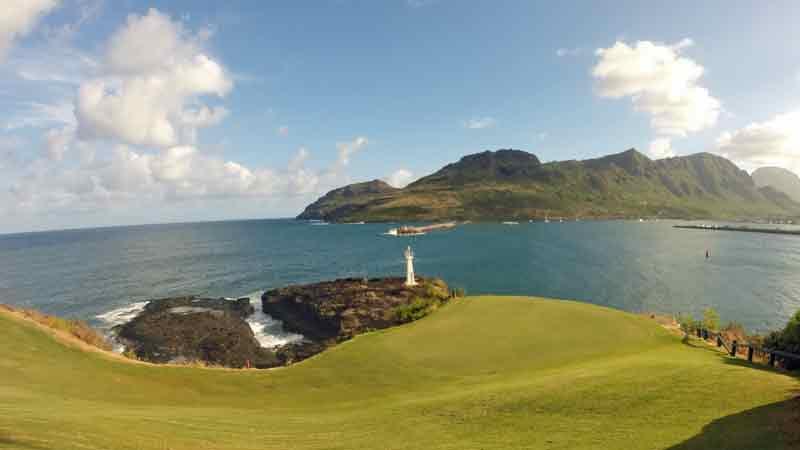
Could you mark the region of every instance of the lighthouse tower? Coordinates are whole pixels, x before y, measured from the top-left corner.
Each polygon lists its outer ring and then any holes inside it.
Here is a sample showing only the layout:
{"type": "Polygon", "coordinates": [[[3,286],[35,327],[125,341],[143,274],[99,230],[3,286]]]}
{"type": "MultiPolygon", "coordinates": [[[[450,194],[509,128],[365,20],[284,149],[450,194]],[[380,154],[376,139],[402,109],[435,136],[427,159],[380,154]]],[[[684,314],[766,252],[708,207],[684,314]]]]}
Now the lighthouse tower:
{"type": "Polygon", "coordinates": [[[405,286],[416,286],[417,284],[415,280],[413,264],[414,254],[409,245],[404,253],[407,265],[407,270],[406,277],[405,286]]]}

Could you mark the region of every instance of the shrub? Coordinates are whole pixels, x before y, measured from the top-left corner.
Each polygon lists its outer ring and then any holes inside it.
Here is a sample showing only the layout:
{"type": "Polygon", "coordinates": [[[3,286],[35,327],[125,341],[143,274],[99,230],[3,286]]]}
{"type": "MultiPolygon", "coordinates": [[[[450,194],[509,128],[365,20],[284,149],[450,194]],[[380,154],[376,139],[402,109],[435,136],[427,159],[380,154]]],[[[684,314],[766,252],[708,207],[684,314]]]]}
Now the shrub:
{"type": "Polygon", "coordinates": [[[433,310],[436,303],[433,299],[425,299],[417,297],[409,303],[397,307],[393,310],[396,318],[400,323],[405,323],[420,319],[428,314],[433,310]]]}
{"type": "Polygon", "coordinates": [[[691,315],[682,313],[677,315],[676,321],[679,323],[682,330],[687,333],[691,333],[695,331],[699,328],[699,323],[691,315]]]}
{"type": "Polygon", "coordinates": [[[18,309],[7,306],[3,308],[17,313],[46,327],[66,333],[85,343],[104,350],[112,350],[112,346],[105,336],[95,330],[83,321],[71,319],[66,319],[55,316],[47,315],[35,310],[29,309],[18,309]]]}
{"type": "Polygon", "coordinates": [[[721,333],[725,336],[727,340],[735,340],[741,343],[749,341],[746,331],[743,325],[735,321],[731,321],[721,328],[721,333]]]}
{"type": "MultiPolygon", "coordinates": [[[[800,354],[800,311],[798,311],[789,321],[782,331],[774,331],[767,335],[764,340],[764,345],[766,348],[800,354]]],[[[800,361],[787,359],[783,359],[781,364],[788,369],[792,370],[800,367],[800,361]]]]}
{"type": "Polygon", "coordinates": [[[703,315],[702,324],[703,328],[713,331],[719,330],[719,325],[720,319],[719,314],[712,308],[708,308],[704,310],[703,315]]]}
{"type": "Polygon", "coordinates": [[[454,296],[458,298],[462,298],[466,296],[466,293],[464,288],[459,287],[454,290],[454,296]]]}

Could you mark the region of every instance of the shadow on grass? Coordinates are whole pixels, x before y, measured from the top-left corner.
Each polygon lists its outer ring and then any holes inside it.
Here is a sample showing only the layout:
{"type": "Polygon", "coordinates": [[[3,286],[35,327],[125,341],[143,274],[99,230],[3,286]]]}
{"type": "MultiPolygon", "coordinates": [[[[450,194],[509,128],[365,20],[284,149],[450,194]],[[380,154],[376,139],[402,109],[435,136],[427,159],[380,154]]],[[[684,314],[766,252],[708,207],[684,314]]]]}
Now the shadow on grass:
{"type": "MultiPolygon", "coordinates": [[[[705,426],[699,434],[677,445],[670,447],[666,450],[720,449],[731,450],[755,450],[796,449],[800,448],[800,397],[795,397],[790,399],[751,409],[715,420],[705,426]]],[[[700,341],[684,338],[683,343],[693,348],[712,352],[719,356],[726,364],[778,373],[795,378],[800,378],[800,374],[789,372],[760,363],[752,363],[743,359],[733,358],[717,348],[700,341]]],[[[730,395],[737,395],[734,391],[730,395]]]]}
{"type": "Polygon", "coordinates": [[[26,450],[45,450],[46,448],[30,442],[24,442],[5,435],[0,434],[0,448],[6,448],[26,450]]]}
{"type": "Polygon", "coordinates": [[[795,449],[800,448],[800,398],[794,398],[755,408],[715,420],[705,426],[699,434],[677,445],[670,447],[666,450],[722,449],[727,450],[762,450],[795,449]]]}

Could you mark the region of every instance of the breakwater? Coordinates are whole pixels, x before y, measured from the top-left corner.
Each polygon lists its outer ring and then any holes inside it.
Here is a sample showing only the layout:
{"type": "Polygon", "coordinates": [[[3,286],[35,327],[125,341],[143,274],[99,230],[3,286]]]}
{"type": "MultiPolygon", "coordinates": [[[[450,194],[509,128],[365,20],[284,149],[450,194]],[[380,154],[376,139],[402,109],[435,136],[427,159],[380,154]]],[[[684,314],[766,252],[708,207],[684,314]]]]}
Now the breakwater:
{"type": "Polygon", "coordinates": [[[685,229],[707,230],[710,231],[734,231],[738,232],[761,233],[788,235],[800,235],[800,230],[792,230],[776,228],[750,227],[740,227],[720,225],[674,225],[674,228],[685,229]]]}

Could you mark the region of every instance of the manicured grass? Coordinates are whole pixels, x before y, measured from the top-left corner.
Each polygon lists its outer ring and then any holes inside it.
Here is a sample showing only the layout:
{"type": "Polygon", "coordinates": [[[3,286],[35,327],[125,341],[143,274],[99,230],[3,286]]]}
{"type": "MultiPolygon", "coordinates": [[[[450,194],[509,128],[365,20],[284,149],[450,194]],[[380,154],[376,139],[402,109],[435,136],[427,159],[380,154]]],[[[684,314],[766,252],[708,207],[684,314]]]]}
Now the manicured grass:
{"type": "Polygon", "coordinates": [[[150,366],[123,362],[65,345],[31,325],[0,315],[0,448],[71,449],[475,449],[539,448],[544,449],[789,448],[783,430],[790,414],[789,399],[800,384],[794,377],[732,361],[702,344],[688,345],[643,317],[581,303],[504,297],[474,297],[457,301],[418,322],[357,338],[294,366],[270,371],[242,371],[150,366]]]}

